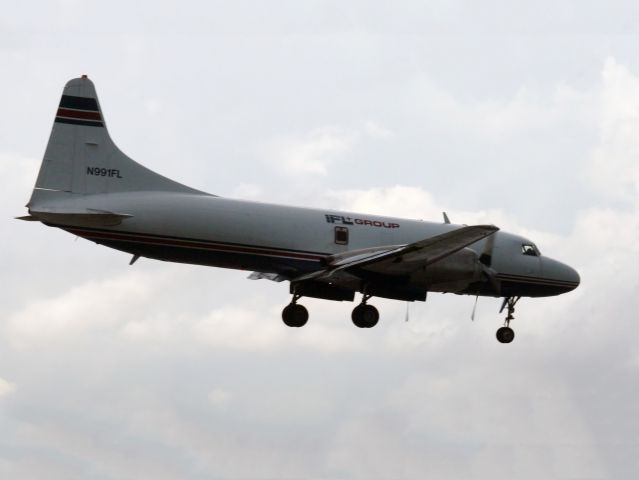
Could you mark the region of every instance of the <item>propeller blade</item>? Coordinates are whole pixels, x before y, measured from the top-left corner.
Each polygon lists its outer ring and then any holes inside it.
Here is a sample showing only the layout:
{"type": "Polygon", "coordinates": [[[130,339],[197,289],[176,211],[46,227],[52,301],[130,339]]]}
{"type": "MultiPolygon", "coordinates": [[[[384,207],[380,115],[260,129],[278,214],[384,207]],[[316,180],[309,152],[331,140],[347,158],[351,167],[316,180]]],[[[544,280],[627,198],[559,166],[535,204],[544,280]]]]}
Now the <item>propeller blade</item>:
{"type": "Polygon", "coordinates": [[[501,290],[501,282],[496,278],[497,272],[491,268],[494,247],[496,235],[494,233],[487,237],[486,240],[483,251],[479,257],[479,261],[481,265],[484,274],[496,293],[499,294],[501,290]]]}
{"type": "Polygon", "coordinates": [[[500,280],[496,278],[497,272],[493,269],[482,264],[482,270],[488,281],[491,285],[496,293],[499,294],[501,291],[501,284],[500,280]]]}
{"type": "Polygon", "coordinates": [[[479,258],[480,263],[488,267],[490,267],[492,263],[492,258],[494,246],[495,239],[496,235],[493,233],[492,235],[488,236],[485,243],[484,248],[479,258]]]}
{"type": "Polygon", "coordinates": [[[408,322],[409,320],[409,302],[406,302],[406,309],[405,318],[405,322],[408,322]]]}

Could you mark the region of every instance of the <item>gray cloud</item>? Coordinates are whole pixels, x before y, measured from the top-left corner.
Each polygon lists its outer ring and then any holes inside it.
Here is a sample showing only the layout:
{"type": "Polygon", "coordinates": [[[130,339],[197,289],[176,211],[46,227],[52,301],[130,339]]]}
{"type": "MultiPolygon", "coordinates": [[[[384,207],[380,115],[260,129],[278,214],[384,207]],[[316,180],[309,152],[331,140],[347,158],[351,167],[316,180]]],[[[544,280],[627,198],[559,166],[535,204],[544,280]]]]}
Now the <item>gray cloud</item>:
{"type": "Polygon", "coordinates": [[[490,3],[477,7],[452,2],[383,4],[366,2],[215,3],[187,8],[172,2],[97,5],[66,1],[13,5],[2,21],[0,59],[6,68],[0,84],[6,95],[0,129],[2,283],[0,341],[0,476],[8,478],[328,478],[635,478],[639,411],[633,399],[638,388],[639,351],[635,339],[639,223],[636,161],[639,73],[632,22],[635,5],[624,1],[604,7],[576,2],[510,9],[490,3]],[[10,219],[24,213],[64,81],[85,72],[95,80],[112,136],[129,155],[162,173],[214,193],[287,203],[343,208],[436,220],[444,209],[459,223],[490,222],[535,239],[543,252],[577,266],[583,278],[579,290],[561,297],[520,302],[514,345],[497,345],[493,334],[501,320],[497,300],[480,299],[475,323],[470,321],[472,298],[440,295],[410,306],[410,321],[401,302],[376,301],[383,316],[379,327],[363,333],[349,324],[350,304],[304,300],[312,319],[301,332],[284,328],[278,314],[289,297],[285,285],[245,279],[246,273],[139,260],[132,268],[124,255],[42,226],[10,219]],[[295,164],[300,155],[316,163],[295,164]]]}

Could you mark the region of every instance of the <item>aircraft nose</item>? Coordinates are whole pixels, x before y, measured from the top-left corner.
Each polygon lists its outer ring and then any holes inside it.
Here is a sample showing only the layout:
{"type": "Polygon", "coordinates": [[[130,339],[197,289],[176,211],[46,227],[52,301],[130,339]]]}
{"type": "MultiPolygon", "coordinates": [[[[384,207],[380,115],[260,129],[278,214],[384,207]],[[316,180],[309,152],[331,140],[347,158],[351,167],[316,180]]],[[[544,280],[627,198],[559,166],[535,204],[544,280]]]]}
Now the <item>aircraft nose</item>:
{"type": "Polygon", "coordinates": [[[549,282],[551,282],[557,286],[562,288],[566,292],[576,289],[580,283],[580,277],[578,272],[573,268],[568,265],[548,257],[544,257],[542,264],[543,277],[549,282]]]}

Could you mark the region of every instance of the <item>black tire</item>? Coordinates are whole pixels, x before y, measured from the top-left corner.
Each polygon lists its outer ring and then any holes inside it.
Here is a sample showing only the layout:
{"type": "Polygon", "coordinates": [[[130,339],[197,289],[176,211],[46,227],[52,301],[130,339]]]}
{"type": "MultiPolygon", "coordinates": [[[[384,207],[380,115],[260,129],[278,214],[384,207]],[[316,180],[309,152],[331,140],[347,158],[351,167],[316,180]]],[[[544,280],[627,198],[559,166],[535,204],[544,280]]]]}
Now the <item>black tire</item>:
{"type": "Polygon", "coordinates": [[[515,334],[513,330],[509,327],[504,326],[504,327],[499,328],[496,333],[496,337],[499,342],[502,343],[510,343],[514,340],[515,334]]]}
{"type": "Polygon", "coordinates": [[[362,328],[372,328],[378,323],[379,319],[379,312],[374,306],[365,304],[361,304],[353,309],[351,317],[353,322],[357,327],[362,328]]]}
{"type": "Polygon", "coordinates": [[[307,323],[309,316],[307,309],[303,305],[295,304],[289,304],[283,309],[282,314],[282,319],[285,324],[290,327],[296,328],[303,327],[307,323]]]}

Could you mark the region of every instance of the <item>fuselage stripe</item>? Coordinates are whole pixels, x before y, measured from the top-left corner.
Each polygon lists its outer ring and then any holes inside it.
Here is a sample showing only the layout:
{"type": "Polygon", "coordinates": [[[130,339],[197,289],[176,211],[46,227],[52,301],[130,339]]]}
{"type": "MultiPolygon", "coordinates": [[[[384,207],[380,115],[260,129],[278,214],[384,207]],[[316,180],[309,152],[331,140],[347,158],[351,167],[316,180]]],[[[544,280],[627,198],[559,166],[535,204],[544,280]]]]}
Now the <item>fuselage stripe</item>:
{"type": "Polygon", "coordinates": [[[312,254],[286,250],[278,250],[262,247],[244,246],[225,243],[205,241],[200,241],[177,238],[132,234],[128,232],[110,232],[94,230],[87,230],[67,227],[66,230],[87,239],[96,239],[115,240],[136,243],[162,245],[178,247],[184,247],[203,250],[215,250],[277,257],[281,258],[302,259],[314,261],[320,261],[325,255],[312,254]]]}
{"type": "Polygon", "coordinates": [[[497,274],[496,277],[497,279],[506,281],[527,283],[538,284],[551,285],[571,287],[575,287],[579,285],[577,282],[573,282],[554,279],[549,278],[526,276],[506,274],[497,274]]]}

